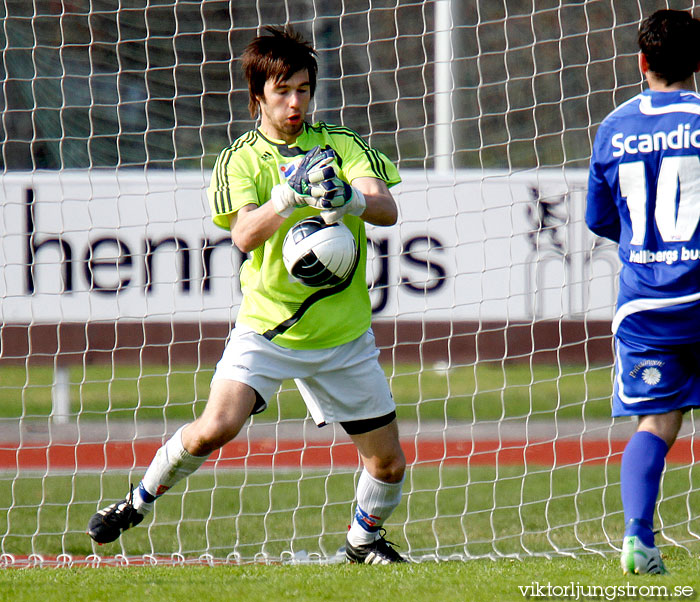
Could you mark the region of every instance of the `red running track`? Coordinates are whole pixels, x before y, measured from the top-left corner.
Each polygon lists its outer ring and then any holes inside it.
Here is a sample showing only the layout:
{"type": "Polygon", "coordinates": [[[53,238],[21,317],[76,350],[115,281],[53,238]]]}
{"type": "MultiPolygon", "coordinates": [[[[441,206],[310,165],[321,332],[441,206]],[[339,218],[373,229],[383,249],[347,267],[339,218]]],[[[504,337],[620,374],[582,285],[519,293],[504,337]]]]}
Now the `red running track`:
{"type": "MultiPolygon", "coordinates": [[[[463,441],[457,440],[411,440],[401,442],[408,462],[417,465],[442,463],[450,465],[521,465],[525,463],[552,467],[583,463],[596,464],[619,461],[626,442],[621,440],[560,440],[556,441],[490,440],[463,441]]],[[[161,444],[159,440],[140,440],[132,442],[84,443],[54,443],[49,446],[39,443],[0,442],[0,470],[100,470],[146,468],[161,444]]],[[[255,468],[344,467],[358,466],[358,455],[352,443],[306,442],[296,439],[258,439],[249,441],[233,441],[213,456],[204,466],[227,468],[255,468]]],[[[672,463],[689,463],[700,456],[700,442],[684,439],[677,441],[666,459],[672,463]]]]}

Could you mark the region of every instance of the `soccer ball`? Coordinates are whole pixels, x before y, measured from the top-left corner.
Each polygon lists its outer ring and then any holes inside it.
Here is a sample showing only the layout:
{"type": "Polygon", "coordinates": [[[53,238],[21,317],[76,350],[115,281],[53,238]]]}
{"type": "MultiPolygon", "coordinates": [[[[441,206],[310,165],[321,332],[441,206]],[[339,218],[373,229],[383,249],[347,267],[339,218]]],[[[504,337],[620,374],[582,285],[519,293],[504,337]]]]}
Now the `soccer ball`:
{"type": "Polygon", "coordinates": [[[327,225],[319,215],[298,221],[286,234],[283,244],[282,252],[284,264],[291,276],[306,286],[318,288],[330,287],[341,283],[351,274],[355,265],[356,243],[351,231],[341,222],[327,225]]]}

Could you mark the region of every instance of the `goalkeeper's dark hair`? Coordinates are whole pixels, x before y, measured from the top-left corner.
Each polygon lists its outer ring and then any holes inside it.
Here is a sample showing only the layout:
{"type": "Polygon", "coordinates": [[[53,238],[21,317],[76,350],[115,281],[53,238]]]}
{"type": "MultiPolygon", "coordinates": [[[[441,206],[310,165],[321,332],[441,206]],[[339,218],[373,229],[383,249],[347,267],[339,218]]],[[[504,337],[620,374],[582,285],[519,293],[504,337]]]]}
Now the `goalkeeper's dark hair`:
{"type": "Polygon", "coordinates": [[[688,12],[684,11],[663,9],[655,12],[644,20],[641,24],[638,35],[639,48],[646,58],[649,66],[650,71],[668,84],[684,81],[697,71],[700,60],[700,22],[688,12]]]}
{"type": "Polygon", "coordinates": [[[264,28],[266,34],[258,36],[249,43],[242,56],[243,71],[248,83],[249,93],[249,109],[251,117],[255,118],[259,108],[259,99],[264,98],[264,85],[267,80],[282,81],[288,79],[295,73],[304,69],[308,69],[311,97],[315,94],[317,70],[316,52],[307,40],[289,27],[280,28],[268,26],[264,28]]]}

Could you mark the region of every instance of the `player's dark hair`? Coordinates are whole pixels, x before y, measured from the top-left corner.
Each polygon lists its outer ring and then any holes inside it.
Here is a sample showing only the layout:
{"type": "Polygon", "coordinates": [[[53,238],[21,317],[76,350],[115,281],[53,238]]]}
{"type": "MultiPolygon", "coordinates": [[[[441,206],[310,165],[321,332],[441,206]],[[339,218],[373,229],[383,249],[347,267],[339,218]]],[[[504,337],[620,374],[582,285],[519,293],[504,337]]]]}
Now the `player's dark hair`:
{"type": "Polygon", "coordinates": [[[670,10],[665,9],[657,11],[645,19],[641,24],[638,35],[638,43],[641,51],[647,59],[650,71],[669,84],[685,80],[697,70],[700,59],[700,22],[686,11],[670,10]]]}
{"type": "Polygon", "coordinates": [[[317,67],[316,52],[308,41],[288,27],[282,28],[268,26],[264,28],[267,35],[261,35],[252,40],[245,50],[242,56],[243,71],[248,83],[249,93],[249,102],[248,106],[251,117],[255,118],[258,112],[259,99],[264,98],[264,88],[266,80],[281,81],[288,79],[295,73],[304,69],[308,69],[311,96],[313,97],[316,86],[317,67]]]}

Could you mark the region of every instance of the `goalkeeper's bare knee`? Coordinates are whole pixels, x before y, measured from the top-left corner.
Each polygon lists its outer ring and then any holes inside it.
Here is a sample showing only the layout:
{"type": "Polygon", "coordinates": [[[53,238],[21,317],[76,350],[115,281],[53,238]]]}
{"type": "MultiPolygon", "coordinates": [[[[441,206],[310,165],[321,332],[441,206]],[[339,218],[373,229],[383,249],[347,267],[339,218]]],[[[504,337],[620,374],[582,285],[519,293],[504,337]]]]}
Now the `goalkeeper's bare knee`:
{"type": "Polygon", "coordinates": [[[367,470],[375,479],[388,483],[398,483],[402,481],[404,476],[406,465],[405,457],[403,453],[385,458],[373,458],[365,463],[367,470]]]}
{"type": "Polygon", "coordinates": [[[183,446],[192,456],[207,456],[219,449],[224,445],[234,439],[241,429],[227,424],[213,424],[209,423],[203,424],[198,420],[189,425],[183,432],[183,446]]]}
{"type": "Polygon", "coordinates": [[[191,454],[197,456],[204,456],[212,453],[233,439],[238,434],[253,410],[256,400],[256,393],[251,387],[236,381],[218,380],[213,383],[209,399],[202,415],[184,429],[182,437],[183,447],[191,454]]]}

